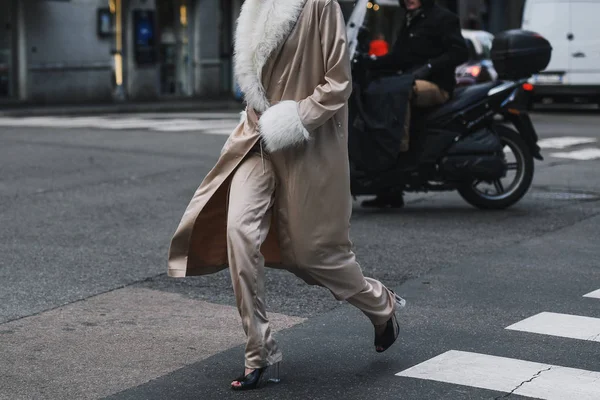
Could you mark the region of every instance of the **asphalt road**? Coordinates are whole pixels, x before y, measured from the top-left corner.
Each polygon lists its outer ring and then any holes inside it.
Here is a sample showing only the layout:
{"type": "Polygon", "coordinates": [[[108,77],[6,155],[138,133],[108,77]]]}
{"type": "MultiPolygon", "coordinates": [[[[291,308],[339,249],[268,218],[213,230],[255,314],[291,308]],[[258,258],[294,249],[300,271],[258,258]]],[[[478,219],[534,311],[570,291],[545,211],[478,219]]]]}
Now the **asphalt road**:
{"type": "MultiPolygon", "coordinates": [[[[0,399],[110,398],[119,399],[218,399],[240,397],[227,386],[242,371],[243,339],[227,272],[205,277],[176,280],[165,277],[168,243],[193,192],[213,165],[226,138],[224,134],[235,122],[235,113],[104,116],[91,118],[0,118],[0,364],[0,399]]],[[[600,117],[592,112],[583,114],[563,113],[535,114],[535,125],[547,145],[545,162],[537,162],[533,189],[517,206],[502,212],[484,212],[474,209],[453,193],[408,196],[408,207],[399,211],[368,211],[355,206],[351,234],[363,271],[404,295],[409,304],[401,316],[401,340],[386,353],[377,355],[372,348],[372,329],[366,319],[350,306],[335,301],[325,289],[307,286],[284,271],[267,270],[268,307],[285,357],[282,383],[244,397],[288,399],[380,398],[425,399],[488,399],[525,396],[544,398],[599,399],[600,360],[599,336],[573,337],[573,331],[597,328],[600,315],[600,299],[582,296],[600,289],[600,155],[600,117]],[[540,392],[531,382],[544,382],[546,372],[561,367],[573,368],[575,377],[589,372],[589,383],[558,375],[562,388],[550,385],[540,392]],[[536,373],[512,376],[512,371],[525,371],[524,362],[540,363],[536,373]],[[550,320],[506,328],[541,313],[550,320]],[[561,322],[564,315],[583,317],[581,328],[578,321],[561,322]],[[448,358],[449,370],[435,363],[441,354],[448,358]],[[568,385],[579,388],[564,398],[568,385]]]]}

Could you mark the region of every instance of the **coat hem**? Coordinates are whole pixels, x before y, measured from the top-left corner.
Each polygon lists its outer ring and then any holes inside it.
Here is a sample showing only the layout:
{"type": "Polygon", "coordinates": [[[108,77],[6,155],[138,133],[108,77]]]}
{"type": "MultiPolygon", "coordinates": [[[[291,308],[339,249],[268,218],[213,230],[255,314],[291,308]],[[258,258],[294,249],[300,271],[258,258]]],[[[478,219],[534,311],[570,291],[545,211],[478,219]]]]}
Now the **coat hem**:
{"type": "MultiPolygon", "coordinates": [[[[181,278],[192,276],[206,275],[218,272],[228,267],[228,266],[209,267],[204,270],[203,267],[198,267],[190,268],[190,260],[188,256],[185,257],[185,268],[168,268],[168,277],[181,278]],[[203,270],[202,272],[198,273],[197,270],[203,270]]],[[[259,136],[257,135],[248,147],[242,156],[234,156],[235,161],[233,166],[229,172],[224,176],[218,184],[213,194],[217,192],[227,181],[251,151],[252,147],[258,142],[259,136]]],[[[190,255],[190,245],[191,237],[198,218],[203,209],[201,209],[194,218],[188,233],[186,243],[186,254],[190,255]]],[[[173,265],[177,263],[180,256],[176,257],[171,255],[169,257],[169,265],[173,265]]],[[[173,246],[173,239],[170,246],[173,246]]],[[[202,208],[203,208],[207,205],[205,204],[202,208]]],[[[205,183],[204,181],[201,186],[205,183]]],[[[221,156],[222,159],[223,154],[221,156]]]]}

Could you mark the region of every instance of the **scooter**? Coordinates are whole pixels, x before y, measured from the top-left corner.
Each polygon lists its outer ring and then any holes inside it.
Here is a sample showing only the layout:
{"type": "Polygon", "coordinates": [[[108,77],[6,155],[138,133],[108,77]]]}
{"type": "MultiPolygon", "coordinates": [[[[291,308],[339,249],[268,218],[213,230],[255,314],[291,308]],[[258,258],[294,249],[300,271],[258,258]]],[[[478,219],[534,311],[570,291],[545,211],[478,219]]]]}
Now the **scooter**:
{"type": "Polygon", "coordinates": [[[396,167],[383,171],[372,171],[356,162],[357,147],[350,147],[351,189],[353,195],[373,195],[383,193],[421,192],[436,191],[457,191],[469,204],[482,209],[504,209],[518,202],[529,191],[534,175],[534,159],[543,160],[537,141],[538,137],[527,110],[529,87],[526,79],[514,81],[495,82],[459,88],[451,101],[443,106],[418,117],[420,123],[414,123],[411,132],[411,151],[401,154],[396,167]],[[498,120],[497,116],[503,117],[504,121],[512,124],[513,128],[498,120]]]}
{"type": "MultiPolygon", "coordinates": [[[[351,176],[351,191],[353,196],[401,193],[406,192],[456,191],[470,204],[481,209],[505,209],[515,204],[529,191],[534,175],[534,159],[543,160],[540,148],[537,144],[538,136],[527,110],[533,88],[528,79],[548,65],[552,49],[547,41],[536,33],[521,31],[509,31],[496,37],[492,55],[501,80],[458,88],[449,102],[437,108],[423,112],[413,117],[415,122],[411,125],[411,148],[408,153],[401,153],[394,165],[383,168],[373,168],[363,153],[368,141],[373,139],[369,134],[369,117],[362,112],[361,101],[363,80],[357,79],[350,107],[349,153],[351,176]],[[359,121],[362,126],[362,137],[352,133],[359,121]]],[[[350,38],[354,67],[361,55],[360,30],[355,28],[361,21],[360,15],[349,23],[348,32],[354,34],[350,38]]],[[[389,151],[382,146],[381,152],[389,151]]]]}

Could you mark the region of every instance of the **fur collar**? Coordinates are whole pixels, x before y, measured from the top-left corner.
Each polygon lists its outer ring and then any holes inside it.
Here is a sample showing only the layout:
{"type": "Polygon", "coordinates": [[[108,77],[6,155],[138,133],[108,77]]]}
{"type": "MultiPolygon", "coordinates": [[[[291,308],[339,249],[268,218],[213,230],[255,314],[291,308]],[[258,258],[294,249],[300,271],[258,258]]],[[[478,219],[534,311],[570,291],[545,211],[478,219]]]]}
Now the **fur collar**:
{"type": "Polygon", "coordinates": [[[245,97],[246,103],[257,111],[262,112],[266,111],[270,105],[261,81],[262,70],[271,55],[288,37],[295,25],[297,20],[301,13],[307,0],[246,0],[242,7],[236,30],[234,59],[235,65],[235,77],[245,97]]]}

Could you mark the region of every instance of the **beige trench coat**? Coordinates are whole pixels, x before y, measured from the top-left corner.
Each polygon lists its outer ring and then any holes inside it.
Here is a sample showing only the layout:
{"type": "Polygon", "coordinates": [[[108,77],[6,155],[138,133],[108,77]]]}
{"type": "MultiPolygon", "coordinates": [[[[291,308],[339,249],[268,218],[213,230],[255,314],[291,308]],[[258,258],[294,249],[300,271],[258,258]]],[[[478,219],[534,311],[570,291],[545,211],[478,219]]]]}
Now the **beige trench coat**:
{"type": "Polygon", "coordinates": [[[320,271],[333,269],[340,274],[340,284],[329,288],[338,299],[346,299],[363,290],[364,280],[356,262],[349,236],[351,203],[347,146],[347,101],[351,92],[351,75],[344,19],[336,0],[246,0],[238,24],[236,36],[236,75],[248,105],[246,117],[230,136],[216,165],[201,184],[190,203],[172,240],[169,257],[169,276],[176,277],[209,274],[227,267],[227,200],[229,183],[234,171],[262,135],[277,177],[277,187],[270,232],[262,250],[267,266],[284,267],[311,284],[321,284],[320,271]],[[263,113],[259,123],[255,110],[263,113]]]}

